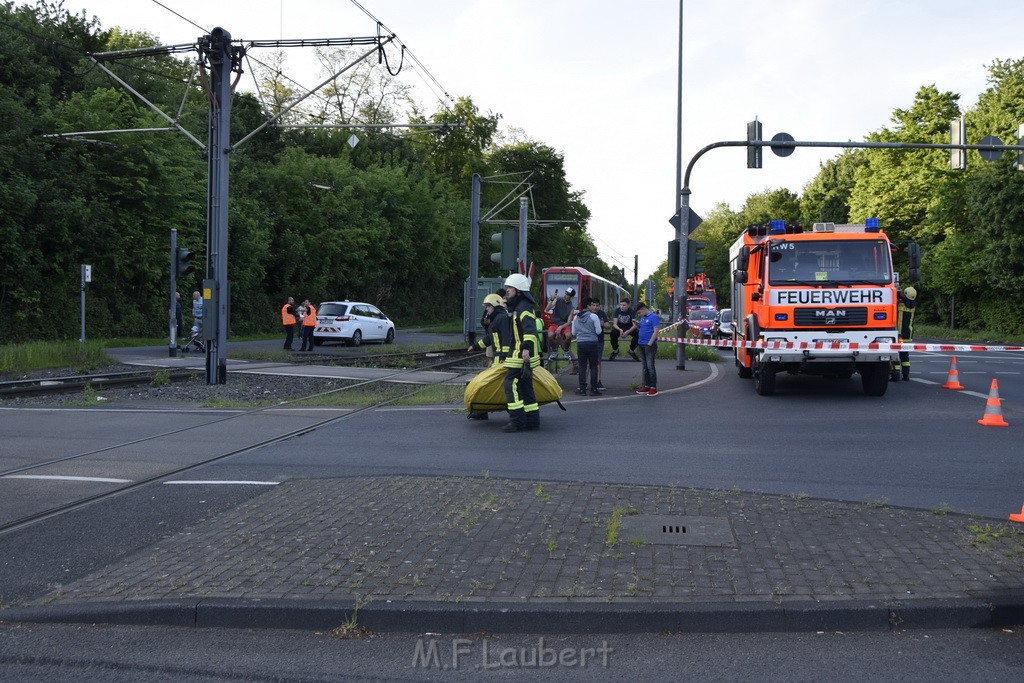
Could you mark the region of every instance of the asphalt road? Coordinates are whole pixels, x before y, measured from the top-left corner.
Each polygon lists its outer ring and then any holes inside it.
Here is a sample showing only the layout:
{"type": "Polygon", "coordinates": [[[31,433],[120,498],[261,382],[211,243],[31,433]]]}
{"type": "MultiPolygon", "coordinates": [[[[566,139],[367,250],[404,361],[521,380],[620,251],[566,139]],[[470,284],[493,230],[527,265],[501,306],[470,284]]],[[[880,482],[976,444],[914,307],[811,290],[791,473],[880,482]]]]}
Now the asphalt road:
{"type": "Polygon", "coordinates": [[[400,634],[373,635],[360,639],[341,639],[325,633],[46,625],[0,626],[0,681],[219,681],[223,680],[328,681],[472,681],[503,680],[546,681],[582,680],[705,681],[767,680],[776,681],[920,681],[929,683],[1015,680],[1024,664],[1024,632],[995,630],[822,633],[603,635],[584,636],[400,634]]]}
{"type": "MultiPolygon", "coordinates": [[[[651,401],[634,397],[574,402],[567,413],[545,407],[541,432],[512,436],[499,433],[501,419],[476,424],[445,408],[377,411],[305,435],[300,439],[210,467],[217,477],[263,478],[400,473],[431,475],[491,475],[511,478],[656,484],[745,490],[958,511],[1004,519],[1024,502],[1024,463],[1015,432],[1024,416],[1019,356],[981,355],[958,362],[965,393],[941,389],[950,365],[948,355],[916,360],[915,381],[894,383],[883,398],[865,397],[858,378],[830,382],[816,377],[780,376],[776,396],[757,397],[749,380],[740,380],[728,363],[719,364],[720,374],[712,382],[651,401]],[[1000,379],[1001,410],[1010,428],[979,426],[992,377],[1000,379]]],[[[691,362],[685,372],[706,373],[706,364],[691,362]]]]}

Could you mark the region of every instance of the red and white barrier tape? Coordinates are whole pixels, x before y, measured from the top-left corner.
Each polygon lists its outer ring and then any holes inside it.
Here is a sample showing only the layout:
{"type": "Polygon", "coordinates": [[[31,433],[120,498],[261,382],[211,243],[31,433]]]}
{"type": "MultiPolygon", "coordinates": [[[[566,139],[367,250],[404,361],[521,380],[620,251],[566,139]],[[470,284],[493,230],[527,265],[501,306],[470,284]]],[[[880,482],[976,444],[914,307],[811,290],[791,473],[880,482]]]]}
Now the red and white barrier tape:
{"type": "Polygon", "coordinates": [[[669,338],[659,337],[658,341],[706,346],[734,348],[813,350],[846,350],[942,352],[977,352],[994,351],[1017,352],[1024,351],[1024,346],[997,346],[954,344],[888,343],[801,342],[775,342],[757,341],[735,342],[731,340],[714,340],[698,338],[669,338]]]}

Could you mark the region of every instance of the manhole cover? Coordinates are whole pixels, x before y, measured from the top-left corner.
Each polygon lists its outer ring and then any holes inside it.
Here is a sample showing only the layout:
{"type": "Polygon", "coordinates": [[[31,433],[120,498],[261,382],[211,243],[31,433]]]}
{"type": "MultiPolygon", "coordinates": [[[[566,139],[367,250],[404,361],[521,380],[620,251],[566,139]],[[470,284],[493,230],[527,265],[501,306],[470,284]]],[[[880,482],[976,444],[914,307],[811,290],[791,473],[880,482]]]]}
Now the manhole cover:
{"type": "Polygon", "coordinates": [[[738,547],[727,517],[689,516],[631,515],[621,517],[618,536],[620,541],[627,542],[640,539],[646,543],[657,544],[705,546],[738,547]]]}

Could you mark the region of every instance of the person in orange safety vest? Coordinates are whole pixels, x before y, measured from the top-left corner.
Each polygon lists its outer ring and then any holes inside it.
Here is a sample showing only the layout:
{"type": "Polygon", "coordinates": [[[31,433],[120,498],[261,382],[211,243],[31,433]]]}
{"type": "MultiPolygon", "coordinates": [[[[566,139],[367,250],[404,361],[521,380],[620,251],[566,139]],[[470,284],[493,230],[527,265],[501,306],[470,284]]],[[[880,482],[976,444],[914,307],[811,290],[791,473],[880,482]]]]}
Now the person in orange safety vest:
{"type": "Polygon", "coordinates": [[[286,336],[283,349],[293,351],[293,338],[297,320],[293,297],[288,297],[287,301],[281,309],[282,322],[286,336]]]}
{"type": "Polygon", "coordinates": [[[302,324],[302,341],[300,351],[313,351],[314,343],[314,337],[313,333],[317,322],[317,310],[307,298],[303,303],[306,308],[306,312],[302,324]]]}

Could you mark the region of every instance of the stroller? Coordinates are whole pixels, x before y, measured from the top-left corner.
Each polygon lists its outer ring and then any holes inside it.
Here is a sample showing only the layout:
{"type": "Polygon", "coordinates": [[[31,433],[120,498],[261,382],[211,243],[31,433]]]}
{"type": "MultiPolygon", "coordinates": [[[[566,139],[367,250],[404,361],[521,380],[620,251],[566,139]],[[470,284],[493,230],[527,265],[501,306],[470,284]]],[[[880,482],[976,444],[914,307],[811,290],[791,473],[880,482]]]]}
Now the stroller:
{"type": "Polygon", "coordinates": [[[178,349],[183,353],[187,353],[194,347],[195,352],[205,353],[206,350],[205,345],[200,338],[200,331],[198,326],[194,325],[191,328],[189,336],[183,343],[178,345],[178,349]]]}

